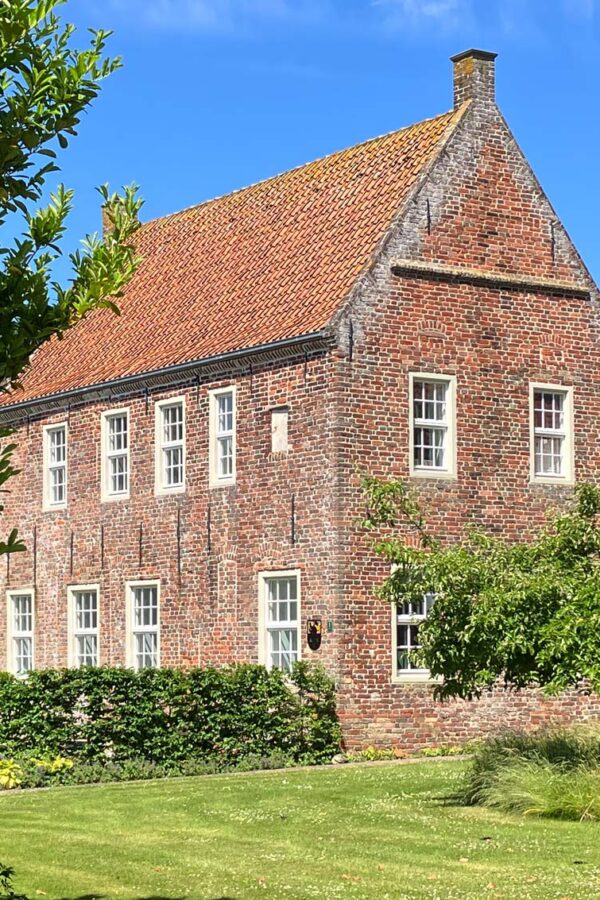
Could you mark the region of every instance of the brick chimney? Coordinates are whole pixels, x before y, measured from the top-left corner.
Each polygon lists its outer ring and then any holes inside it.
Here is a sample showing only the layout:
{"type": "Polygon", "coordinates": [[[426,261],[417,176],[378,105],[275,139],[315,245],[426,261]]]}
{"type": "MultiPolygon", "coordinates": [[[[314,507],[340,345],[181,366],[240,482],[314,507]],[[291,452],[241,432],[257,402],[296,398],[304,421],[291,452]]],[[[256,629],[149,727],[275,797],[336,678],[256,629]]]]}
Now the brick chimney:
{"type": "Polygon", "coordinates": [[[454,67],[454,108],[458,108],[464,101],[471,99],[486,103],[495,103],[495,65],[496,53],[475,49],[471,49],[450,57],[454,67]]]}

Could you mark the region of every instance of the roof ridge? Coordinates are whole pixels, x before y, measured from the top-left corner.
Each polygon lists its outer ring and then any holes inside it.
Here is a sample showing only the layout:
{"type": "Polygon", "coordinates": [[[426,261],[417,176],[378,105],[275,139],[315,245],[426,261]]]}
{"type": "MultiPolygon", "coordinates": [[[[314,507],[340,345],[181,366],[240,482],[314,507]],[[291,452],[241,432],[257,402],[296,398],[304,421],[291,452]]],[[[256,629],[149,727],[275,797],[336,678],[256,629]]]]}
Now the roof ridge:
{"type": "Polygon", "coordinates": [[[461,111],[459,107],[409,124],[348,146],[292,167],[275,174],[235,189],[226,193],[196,203],[177,211],[153,218],[141,224],[141,231],[151,225],[172,219],[221,200],[239,194],[316,164],[383,139],[446,117],[450,118],[455,114],[461,111]]]}

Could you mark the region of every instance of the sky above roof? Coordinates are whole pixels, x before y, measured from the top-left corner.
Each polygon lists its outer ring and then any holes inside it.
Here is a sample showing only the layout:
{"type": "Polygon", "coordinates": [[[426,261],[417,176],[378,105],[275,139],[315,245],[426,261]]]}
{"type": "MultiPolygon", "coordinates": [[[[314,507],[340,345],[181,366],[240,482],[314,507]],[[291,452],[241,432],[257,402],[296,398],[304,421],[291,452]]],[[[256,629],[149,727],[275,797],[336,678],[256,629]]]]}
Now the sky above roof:
{"type": "Polygon", "coordinates": [[[97,26],[115,29],[110,50],[123,56],[124,69],[111,78],[82,124],[79,137],[62,159],[62,179],[78,193],[68,233],[71,250],[85,232],[98,229],[100,219],[94,185],[108,181],[114,187],[136,180],[145,198],[144,219],[164,215],[255,182],[315,158],[447,110],[452,104],[450,55],[472,46],[498,51],[498,101],[541,182],[596,279],[600,281],[600,246],[597,211],[600,205],[600,0],[69,0],[62,13],[82,29],[97,26]]]}

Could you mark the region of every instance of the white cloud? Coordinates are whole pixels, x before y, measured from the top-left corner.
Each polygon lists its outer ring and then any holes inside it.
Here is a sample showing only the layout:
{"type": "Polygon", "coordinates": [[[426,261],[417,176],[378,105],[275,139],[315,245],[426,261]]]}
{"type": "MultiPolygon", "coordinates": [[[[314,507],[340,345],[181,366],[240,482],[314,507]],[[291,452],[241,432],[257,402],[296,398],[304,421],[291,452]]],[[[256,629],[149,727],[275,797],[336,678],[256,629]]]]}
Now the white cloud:
{"type": "Polygon", "coordinates": [[[597,6],[596,0],[563,0],[564,8],[567,14],[590,21],[594,19],[597,6]]]}
{"type": "Polygon", "coordinates": [[[435,25],[448,29],[464,23],[471,13],[471,0],[373,0],[373,5],[381,8],[384,12],[387,23],[393,25],[408,24],[414,26],[425,24],[435,25]]]}
{"type": "Polygon", "coordinates": [[[181,30],[190,28],[201,31],[230,31],[244,28],[257,22],[272,22],[303,21],[314,19],[326,5],[316,0],[108,0],[108,7],[121,18],[131,22],[136,22],[150,27],[181,30]]]}

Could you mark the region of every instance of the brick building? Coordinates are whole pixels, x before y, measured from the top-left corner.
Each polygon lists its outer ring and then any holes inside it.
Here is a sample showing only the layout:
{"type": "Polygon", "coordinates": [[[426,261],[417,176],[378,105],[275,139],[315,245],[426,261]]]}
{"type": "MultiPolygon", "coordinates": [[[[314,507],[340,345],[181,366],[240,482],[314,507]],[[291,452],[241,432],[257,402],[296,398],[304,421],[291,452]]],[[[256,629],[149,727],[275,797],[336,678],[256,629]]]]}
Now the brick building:
{"type": "Polygon", "coordinates": [[[373,587],[387,574],[356,523],[362,509],[359,472],[406,477],[422,495],[437,534],[454,541],[470,521],[515,538],[538,528],[550,508],[570,498],[575,480],[595,479],[600,467],[600,392],[598,291],[494,103],[495,54],[472,50],[454,58],[454,110],[223,197],[146,224],[139,230],[140,269],[120,302],[122,317],[98,310],[65,337],[41,348],[17,391],[3,398],[0,419],[17,427],[21,473],[7,501],[3,527],[18,525],[29,551],[8,559],[2,577],[0,665],[14,671],[69,664],[180,665],[256,661],[286,667],[298,656],[322,661],[336,678],[346,742],[414,745],[465,740],[491,725],[599,715],[600,702],[578,691],[550,702],[532,691],[515,697],[499,692],[473,703],[435,704],[426,672],[414,669],[410,649],[418,640],[419,610],[392,610],[373,596],[373,587]],[[311,651],[305,633],[309,619],[322,620],[322,646],[311,651]]]}

